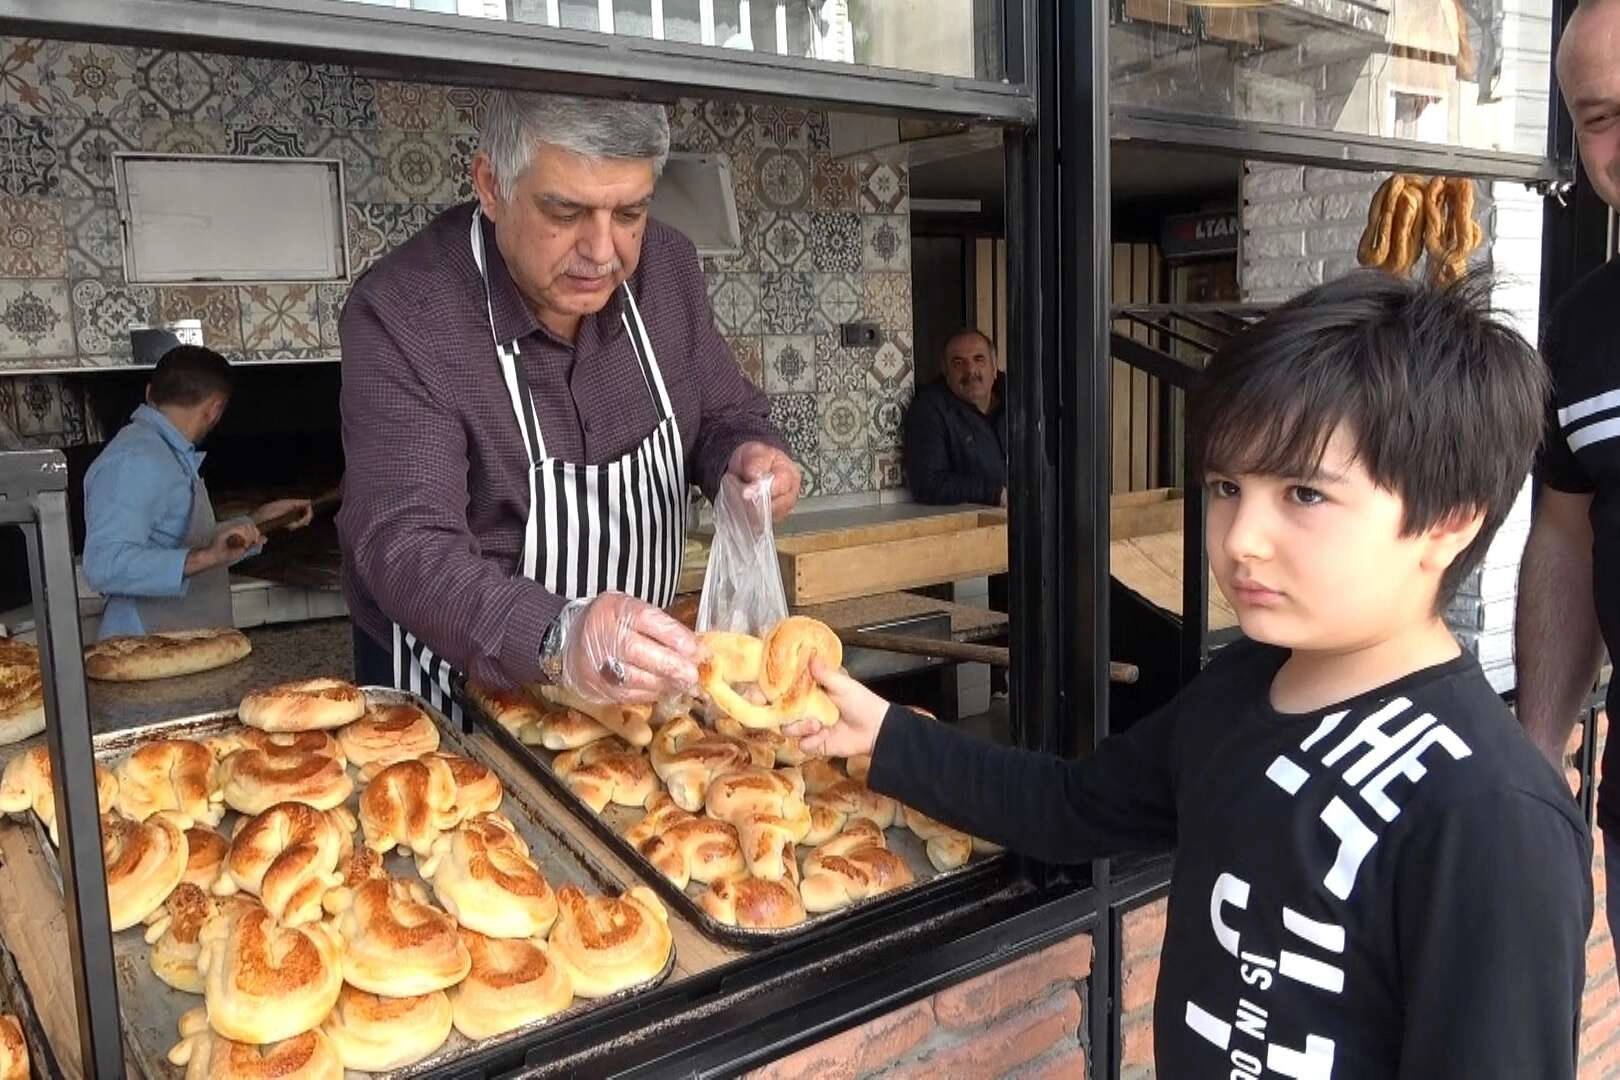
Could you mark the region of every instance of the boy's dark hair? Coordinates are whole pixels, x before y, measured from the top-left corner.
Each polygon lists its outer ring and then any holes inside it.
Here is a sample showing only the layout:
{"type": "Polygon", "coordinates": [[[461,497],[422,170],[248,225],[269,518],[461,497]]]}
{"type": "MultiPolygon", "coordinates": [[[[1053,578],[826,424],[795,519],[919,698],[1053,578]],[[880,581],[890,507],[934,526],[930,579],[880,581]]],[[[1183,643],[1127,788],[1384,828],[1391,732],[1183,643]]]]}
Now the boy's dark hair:
{"type": "Polygon", "coordinates": [[[1404,500],[1403,536],[1413,536],[1456,514],[1484,513],[1482,531],[1443,574],[1435,602],[1438,615],[1482,557],[1521,489],[1541,439],[1550,388],[1549,372],[1533,347],[1489,310],[1490,276],[1476,273],[1447,288],[1421,284],[1369,269],[1312,289],[1283,305],[1217,351],[1190,395],[1188,424],[1196,478],[1214,472],[1300,477],[1313,474],[1335,429],[1344,423],[1356,440],[1358,459],[1375,483],[1404,500]]]}
{"type": "Polygon", "coordinates": [[[232,387],[232,375],[228,361],[219,353],[201,346],[177,345],[159,359],[149,380],[150,399],[153,405],[195,406],[216,393],[229,397],[232,387]]]}

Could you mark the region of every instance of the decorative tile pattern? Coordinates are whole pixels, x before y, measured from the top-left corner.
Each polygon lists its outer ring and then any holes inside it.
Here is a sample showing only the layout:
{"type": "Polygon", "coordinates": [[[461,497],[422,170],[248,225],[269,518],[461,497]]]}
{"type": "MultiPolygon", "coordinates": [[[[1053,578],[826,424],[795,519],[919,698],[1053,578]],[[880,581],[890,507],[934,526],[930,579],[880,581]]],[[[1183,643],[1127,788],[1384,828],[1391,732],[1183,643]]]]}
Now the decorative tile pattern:
{"type": "Polygon", "coordinates": [[[703,117],[703,102],[683,97],[668,107],[672,149],[685,152],[711,153],[719,150],[719,139],[703,117]]]}
{"type": "Polygon", "coordinates": [[[743,373],[754,386],[763,389],[765,382],[762,339],[757,336],[734,336],[725,338],[743,373]]]}
{"type": "Polygon", "coordinates": [[[816,300],[812,276],[806,273],[779,272],[761,274],[759,305],[762,329],[767,333],[792,334],[812,332],[826,327],[816,300]]]}
{"type": "Polygon", "coordinates": [[[748,235],[759,237],[764,269],[786,271],[807,270],[811,269],[811,241],[805,230],[803,215],[771,213],[765,215],[758,232],[748,235]]]}
{"type": "Polygon", "coordinates": [[[723,150],[732,150],[746,146],[751,148],[751,121],[748,108],[738,102],[722,100],[710,100],[703,103],[702,108],[704,122],[712,133],[716,147],[723,150]]]}
{"type": "Polygon", "coordinates": [[[912,304],[910,275],[902,273],[869,273],[863,276],[863,296],[862,311],[865,318],[877,320],[886,330],[909,329],[912,324],[912,304]]]}
{"type": "Polygon", "coordinates": [[[867,450],[852,450],[822,451],[819,456],[820,474],[820,492],[825,495],[853,494],[870,490],[873,470],[873,453],[867,450]]]}
{"type": "Polygon", "coordinates": [[[863,241],[862,250],[862,264],[864,269],[871,271],[910,271],[910,244],[909,221],[907,215],[889,215],[868,215],[862,218],[863,241]]]}
{"type": "Polygon", "coordinates": [[[48,80],[47,43],[44,39],[0,37],[0,107],[14,108],[24,113],[42,115],[48,113],[51,107],[48,80]]]}
{"type": "Polygon", "coordinates": [[[215,122],[163,119],[152,119],[144,122],[141,129],[140,142],[142,150],[181,154],[222,154],[230,149],[230,136],[223,125],[215,122]]]}
{"type": "Polygon", "coordinates": [[[156,309],[155,290],[149,287],[111,284],[96,280],[81,280],[73,284],[72,297],[79,352],[85,355],[108,356],[126,360],[133,354],[128,330],[132,324],[152,322],[156,309]]]}
{"type": "Polygon", "coordinates": [[[220,62],[231,63],[205,54],[177,51],[145,49],[141,51],[138,66],[142,84],[159,117],[185,121],[219,121],[222,115],[221,87],[223,78],[218,66],[220,62]]]}
{"type": "Polygon", "coordinates": [[[865,393],[868,387],[867,373],[873,349],[845,349],[840,344],[838,331],[836,329],[815,335],[816,377],[816,389],[821,395],[851,391],[865,393]]]}
{"type": "Polygon", "coordinates": [[[444,87],[425,83],[413,83],[385,80],[377,83],[377,101],[383,127],[412,132],[444,132],[448,125],[449,105],[444,87]]]}
{"type": "Polygon", "coordinates": [[[909,212],[909,173],[904,167],[870,155],[863,155],[857,162],[859,200],[861,212],[868,213],[900,214],[909,212]]]}
{"type": "Polygon", "coordinates": [[[473,160],[479,147],[478,135],[462,133],[449,136],[449,177],[451,201],[458,202],[473,199],[476,193],[472,177],[473,160]]]}
{"type": "Polygon", "coordinates": [[[806,130],[809,150],[826,152],[830,150],[830,123],[828,111],[820,109],[808,110],[806,121],[806,130]]]}
{"type": "Polygon", "coordinates": [[[164,321],[193,318],[201,320],[204,344],[217,351],[228,353],[243,351],[240,304],[237,287],[231,286],[184,286],[158,288],[159,316],[164,321]]]}
{"type": "Polygon", "coordinates": [[[857,274],[818,274],[814,276],[818,304],[823,318],[828,326],[835,329],[841,324],[862,318],[864,296],[861,276],[857,274]]]}
{"type": "Polygon", "coordinates": [[[140,145],[142,120],[94,116],[88,117],[58,118],[55,122],[56,140],[61,162],[60,193],[72,197],[91,197],[114,190],[113,154],[137,150],[140,145]]]}
{"type": "Polygon", "coordinates": [[[770,419],[783,435],[791,455],[802,466],[815,460],[819,447],[819,426],[815,394],[807,393],[791,393],[770,397],[770,419]]]}
{"type": "Polygon", "coordinates": [[[61,417],[61,435],[63,446],[82,445],[92,441],[89,430],[89,411],[86,406],[84,387],[76,381],[57,378],[52,380],[56,385],[61,417]]]}
{"type": "Polygon", "coordinates": [[[268,352],[284,349],[320,349],[320,339],[316,289],[314,285],[268,285],[244,287],[240,290],[243,346],[250,352],[268,352]]]}
{"type": "Polygon", "coordinates": [[[219,84],[220,104],[220,119],[232,126],[249,126],[267,124],[294,127],[311,122],[308,101],[302,96],[299,79],[295,77],[294,64],[290,61],[252,57],[233,57],[222,62],[223,77],[219,84]]]}
{"type": "Polygon", "coordinates": [[[38,197],[0,196],[0,278],[65,278],[68,272],[67,252],[62,200],[38,197]]]}
{"type": "Polygon", "coordinates": [[[791,455],[801,471],[801,484],[800,495],[801,499],[821,495],[820,466],[818,454],[800,455],[791,455]]]}
{"type": "Polygon", "coordinates": [[[732,180],[734,198],[740,213],[760,211],[764,204],[760,194],[759,179],[756,164],[756,156],[750,151],[739,151],[727,154],[732,180]]]}
{"type": "Polygon", "coordinates": [[[869,424],[869,442],[873,450],[899,449],[903,441],[905,413],[910,403],[911,397],[909,390],[904,395],[889,397],[872,396],[868,401],[870,419],[869,424]]]}
{"type": "Polygon", "coordinates": [[[427,225],[438,212],[434,207],[390,204],[351,204],[346,207],[346,217],[352,274],[358,274],[427,225]]]}
{"type": "Polygon", "coordinates": [[[369,203],[383,201],[384,187],[380,158],[380,136],[376,131],[357,128],[349,129],[306,128],[300,132],[300,141],[309,156],[319,158],[336,158],[342,163],[345,198],[347,202],[369,203]]]}
{"type": "Polygon", "coordinates": [[[229,150],[232,155],[271,158],[287,158],[309,156],[298,129],[267,123],[250,122],[231,126],[228,130],[229,150]]]}
{"type": "Polygon", "coordinates": [[[820,442],[823,449],[854,450],[867,448],[869,436],[867,395],[846,390],[818,396],[820,442]]]}
{"type": "Polygon", "coordinates": [[[875,349],[871,350],[872,358],[866,370],[868,387],[875,392],[893,393],[914,383],[914,363],[911,347],[911,339],[908,333],[896,332],[875,349]]]}
{"type": "Polygon", "coordinates": [[[418,133],[402,130],[383,130],[381,138],[381,150],[385,199],[390,202],[401,203],[445,204],[453,201],[455,188],[450,175],[449,149],[441,133],[418,133]]]}
{"type": "Polygon", "coordinates": [[[726,336],[760,334],[762,327],[760,290],[762,275],[750,273],[725,273],[709,279],[708,285],[711,304],[719,331],[726,336]]]}
{"type": "Polygon", "coordinates": [[[68,248],[67,255],[69,275],[74,279],[93,278],[120,284],[124,279],[122,227],[110,193],[105,193],[101,198],[63,200],[68,248]]]}
{"type": "Polygon", "coordinates": [[[862,268],[863,235],[861,217],[853,213],[815,214],[810,218],[810,244],[814,269],[821,272],[858,273],[862,268]]]}
{"type": "Polygon", "coordinates": [[[808,205],[810,189],[808,159],[805,154],[778,149],[765,149],[755,155],[754,164],[761,204],[764,208],[782,211],[797,211],[808,205]]]}
{"type": "Polygon", "coordinates": [[[51,109],[58,116],[105,116],[136,123],[157,114],[157,106],[140,87],[137,69],[137,50],[130,48],[91,43],[59,41],[49,45],[51,109]]]}
{"type": "Polygon", "coordinates": [[[485,123],[491,91],[481,87],[448,87],[445,92],[447,110],[446,119],[447,130],[451,132],[476,135],[482,132],[485,123]]]}
{"type": "Polygon", "coordinates": [[[805,151],[809,150],[808,113],[804,109],[774,105],[760,105],[753,108],[753,130],[755,143],[759,146],[805,151]]]}
{"type": "Polygon", "coordinates": [[[17,433],[22,436],[48,436],[61,432],[64,426],[61,411],[61,395],[57,386],[59,380],[54,377],[33,375],[23,377],[15,395],[14,407],[17,433]]]}
{"type": "Polygon", "coordinates": [[[809,335],[767,335],[763,342],[765,388],[768,393],[812,392],[816,389],[815,338],[809,335]]]}
{"type": "Polygon", "coordinates": [[[317,286],[317,306],[319,322],[319,339],[322,350],[329,354],[335,354],[340,347],[339,323],[342,311],[348,296],[348,285],[328,283],[317,286]]]}
{"type": "Polygon", "coordinates": [[[378,126],[380,114],[377,105],[376,85],[372,80],[352,74],[348,69],[339,66],[298,62],[293,65],[292,76],[306,116],[313,126],[336,129],[372,129],[378,126]]]}
{"type": "Polygon", "coordinates": [[[873,466],[871,485],[874,490],[890,490],[905,487],[905,480],[902,454],[897,451],[879,451],[874,453],[872,458],[873,466]]]}
{"type": "Polygon", "coordinates": [[[0,281],[0,359],[23,359],[71,354],[74,350],[71,308],[66,281],[33,280],[29,281],[0,281]]]}
{"type": "Polygon", "coordinates": [[[852,212],[858,210],[860,203],[858,192],[860,181],[855,167],[846,161],[815,153],[812,157],[811,196],[811,209],[817,212],[852,212]]]}
{"type": "Polygon", "coordinates": [[[46,195],[59,193],[59,156],[54,139],[51,121],[43,117],[26,115],[15,106],[0,107],[0,192],[13,195],[46,195]]]}

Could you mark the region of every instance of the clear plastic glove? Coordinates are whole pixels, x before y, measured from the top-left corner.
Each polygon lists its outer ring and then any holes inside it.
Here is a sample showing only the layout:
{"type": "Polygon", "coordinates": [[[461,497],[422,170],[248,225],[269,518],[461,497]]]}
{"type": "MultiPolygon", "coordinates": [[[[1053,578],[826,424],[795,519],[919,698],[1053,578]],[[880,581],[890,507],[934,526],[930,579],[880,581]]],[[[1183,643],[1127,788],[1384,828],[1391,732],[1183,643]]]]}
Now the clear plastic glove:
{"type": "Polygon", "coordinates": [[[802,748],[811,754],[832,757],[850,757],[872,753],[890,703],[847,674],[815,657],[810,663],[810,672],[839,710],[839,723],[824,729],[815,720],[801,720],[782,726],[784,734],[800,738],[802,748]]]}
{"type": "Polygon", "coordinates": [[[623,593],[611,592],[568,604],[559,617],[562,688],[590,702],[625,704],[649,703],[690,691],[697,683],[700,646],[694,633],[659,608],[623,593]]]}

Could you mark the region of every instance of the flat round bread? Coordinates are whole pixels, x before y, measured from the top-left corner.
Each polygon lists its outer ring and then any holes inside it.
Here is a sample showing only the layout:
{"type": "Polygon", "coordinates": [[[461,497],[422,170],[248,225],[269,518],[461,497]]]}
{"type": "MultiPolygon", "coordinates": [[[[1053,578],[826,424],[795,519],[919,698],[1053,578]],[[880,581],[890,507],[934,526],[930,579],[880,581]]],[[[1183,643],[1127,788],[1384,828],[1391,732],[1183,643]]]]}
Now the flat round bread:
{"type": "Polygon", "coordinates": [[[89,647],[85,654],[85,669],[87,677],[108,681],[135,681],[166,678],[212,670],[243,659],[251,652],[251,645],[245,635],[233,628],[210,628],[197,630],[161,632],[147,635],[108,638],[89,647]]]}
{"type": "Polygon", "coordinates": [[[43,685],[37,649],[29,644],[8,639],[0,639],[0,745],[17,742],[39,733],[45,725],[43,685]]]}

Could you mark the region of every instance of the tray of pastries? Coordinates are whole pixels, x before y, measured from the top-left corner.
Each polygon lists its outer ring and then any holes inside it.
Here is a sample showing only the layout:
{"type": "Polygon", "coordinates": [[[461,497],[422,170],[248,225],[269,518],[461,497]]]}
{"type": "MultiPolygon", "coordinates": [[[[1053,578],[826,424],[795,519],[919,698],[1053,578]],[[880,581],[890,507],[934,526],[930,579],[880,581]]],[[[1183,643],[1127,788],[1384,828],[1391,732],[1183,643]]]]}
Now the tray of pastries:
{"type": "MultiPolygon", "coordinates": [[[[642,884],[625,889],[516,786],[505,783],[496,765],[420,696],[320,679],[255,690],[237,708],[95,737],[118,990],[128,1052],[153,1078],[416,1076],[645,991],[665,980],[675,962],[663,902],[642,884]]],[[[38,746],[13,757],[0,772],[0,811],[31,814],[43,834],[55,838],[49,759],[38,746]]]]}
{"type": "Polygon", "coordinates": [[[814,759],[780,729],[783,722],[807,715],[834,723],[837,711],[805,671],[813,654],[841,663],[841,645],[833,632],[811,619],[792,616],[763,638],[727,633],[701,634],[708,657],[702,669],[698,699],[640,707],[597,706],[552,687],[500,691],[469,682],[461,691],[465,710],[488,725],[519,759],[535,762],[537,774],[676,909],[715,939],[747,948],[788,940],[897,894],[914,892],[981,867],[1000,850],[915,812],[866,786],[869,759],[814,759]]]}

